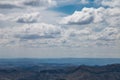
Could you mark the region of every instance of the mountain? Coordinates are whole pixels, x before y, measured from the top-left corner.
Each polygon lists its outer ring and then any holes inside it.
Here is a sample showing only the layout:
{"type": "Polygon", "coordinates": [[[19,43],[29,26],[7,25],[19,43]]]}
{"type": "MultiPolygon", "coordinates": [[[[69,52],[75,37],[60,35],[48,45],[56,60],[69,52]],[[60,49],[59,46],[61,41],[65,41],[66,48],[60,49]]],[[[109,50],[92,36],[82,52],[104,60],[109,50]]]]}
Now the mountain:
{"type": "Polygon", "coordinates": [[[81,65],[77,66],[73,65],[69,65],[61,66],[54,64],[55,65],[51,64],[47,65],[45,64],[44,66],[44,63],[41,67],[41,65],[37,65],[21,66],[11,66],[11,65],[6,67],[0,66],[0,80],[120,80],[120,64],[115,64],[99,66],[95,66],[81,65]]]}
{"type": "Polygon", "coordinates": [[[80,66],[73,71],[71,72],[73,73],[68,74],[66,78],[66,80],[120,80],[120,64],[113,64],[113,65],[99,66],[80,66]]]}

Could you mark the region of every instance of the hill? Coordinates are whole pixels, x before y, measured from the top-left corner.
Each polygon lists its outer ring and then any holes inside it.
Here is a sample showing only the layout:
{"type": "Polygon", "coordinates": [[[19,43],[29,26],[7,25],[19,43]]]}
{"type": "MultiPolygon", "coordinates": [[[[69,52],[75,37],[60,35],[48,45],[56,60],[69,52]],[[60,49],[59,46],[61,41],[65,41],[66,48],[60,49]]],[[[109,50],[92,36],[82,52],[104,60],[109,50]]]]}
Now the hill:
{"type": "Polygon", "coordinates": [[[56,67],[54,63],[54,66],[49,64],[50,65],[41,65],[43,66],[37,65],[30,65],[26,67],[24,66],[25,67],[17,66],[10,66],[4,67],[0,66],[0,80],[120,80],[120,64],[115,64],[100,66],[90,66],[84,65],[76,66],[72,65],[68,66],[64,65],[66,66],[62,66],[56,65],[56,67]]]}

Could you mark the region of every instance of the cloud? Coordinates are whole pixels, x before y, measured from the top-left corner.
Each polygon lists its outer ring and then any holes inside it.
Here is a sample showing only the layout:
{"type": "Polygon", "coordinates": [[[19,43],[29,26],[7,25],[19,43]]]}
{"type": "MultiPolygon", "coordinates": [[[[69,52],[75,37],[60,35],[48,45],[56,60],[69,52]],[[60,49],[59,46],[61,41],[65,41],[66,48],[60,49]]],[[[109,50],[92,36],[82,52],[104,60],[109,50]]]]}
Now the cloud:
{"type": "Polygon", "coordinates": [[[89,0],[80,0],[80,3],[83,4],[88,4],[89,2],[89,0]]]}
{"type": "Polygon", "coordinates": [[[9,4],[0,4],[0,8],[3,9],[8,9],[17,8],[21,8],[15,5],[9,4]]]}
{"type": "MultiPolygon", "coordinates": [[[[68,41],[70,38],[74,38],[78,39],[83,36],[87,36],[91,34],[91,29],[87,28],[81,29],[79,29],[70,28],[66,30],[65,31],[63,35],[62,34],[63,38],[69,38],[68,41]]],[[[82,37],[81,39],[83,40],[82,37]]]]}
{"type": "Polygon", "coordinates": [[[57,6],[59,6],[72,5],[83,4],[87,4],[91,1],[87,0],[55,0],[57,4],[57,6]]]}
{"type": "Polygon", "coordinates": [[[51,37],[51,39],[55,37],[51,35],[41,36],[37,34],[25,34],[23,35],[17,35],[14,37],[26,40],[30,40],[39,39],[50,39],[51,37]]]}
{"type": "Polygon", "coordinates": [[[38,12],[34,12],[36,13],[29,13],[23,14],[23,15],[16,18],[15,21],[19,23],[33,23],[37,22],[40,17],[40,13],[38,12]]]}
{"type": "Polygon", "coordinates": [[[108,44],[110,40],[111,41],[119,40],[120,38],[118,36],[120,33],[119,32],[120,30],[118,28],[110,27],[106,27],[106,28],[102,30],[99,32],[97,32],[89,36],[89,37],[91,40],[102,41],[100,42],[104,41],[108,41],[108,44]]]}
{"type": "Polygon", "coordinates": [[[100,37],[97,39],[104,40],[109,40],[107,41],[112,40],[120,39],[116,36],[119,35],[119,29],[110,27],[106,27],[103,31],[100,32],[100,37]]]}
{"type": "Polygon", "coordinates": [[[37,8],[37,10],[31,9],[33,11],[29,11],[29,8],[28,10],[24,9],[25,10],[20,10],[16,11],[16,9],[14,13],[14,11],[9,11],[6,13],[3,12],[3,14],[1,11],[0,16],[0,20],[3,22],[10,22],[10,23],[12,26],[11,21],[14,25],[16,23],[20,23],[24,24],[29,23],[29,24],[36,23],[41,23],[42,22],[51,24],[51,23],[55,24],[59,24],[57,23],[61,18],[61,16],[59,16],[64,14],[52,11],[42,10],[37,8]],[[50,14],[45,14],[48,13],[50,14]]]}
{"type": "Polygon", "coordinates": [[[37,24],[25,25],[21,28],[18,28],[20,29],[16,32],[16,36],[17,38],[26,39],[42,39],[40,38],[44,39],[58,37],[59,36],[61,32],[61,28],[50,24],[40,23],[37,24]]]}
{"type": "Polygon", "coordinates": [[[5,16],[5,15],[0,13],[0,20],[4,20],[5,16]]]}
{"type": "Polygon", "coordinates": [[[106,9],[105,15],[106,17],[105,16],[106,20],[105,18],[106,22],[107,23],[109,24],[107,25],[118,27],[120,25],[119,21],[120,23],[120,9],[119,11],[120,8],[110,8],[106,9]]]}
{"type": "Polygon", "coordinates": [[[18,8],[22,8],[22,4],[21,6],[20,1],[11,1],[13,2],[6,0],[1,0],[0,3],[0,8],[3,9],[11,9],[18,8]]]}
{"type": "Polygon", "coordinates": [[[29,1],[23,0],[15,0],[11,2],[12,1],[6,0],[2,0],[4,1],[0,1],[0,8],[3,9],[8,9],[21,8],[25,8],[29,6],[34,7],[46,8],[56,6],[57,5],[56,1],[52,0],[27,0],[29,1]]]}
{"type": "Polygon", "coordinates": [[[120,0],[102,0],[101,3],[103,6],[114,7],[120,7],[119,2],[120,4],[120,0]]]}
{"type": "Polygon", "coordinates": [[[97,8],[99,9],[91,8],[83,8],[82,11],[76,11],[71,15],[63,18],[63,21],[62,19],[61,23],[66,24],[76,24],[83,25],[87,24],[94,23],[102,22],[104,20],[103,15],[104,8],[97,8]]]}
{"type": "Polygon", "coordinates": [[[120,33],[119,34],[120,29],[119,28],[109,27],[107,27],[98,32],[93,30],[93,29],[89,27],[85,27],[87,28],[81,29],[70,28],[66,30],[65,31],[63,35],[60,36],[62,36],[61,39],[59,39],[60,42],[67,46],[70,45],[68,46],[73,46],[74,44],[74,48],[76,46],[80,47],[80,46],[84,47],[82,46],[105,46],[103,47],[108,46],[112,46],[116,45],[116,42],[120,40],[120,35],[119,37],[120,33]]]}
{"type": "Polygon", "coordinates": [[[48,46],[50,45],[48,44],[52,44],[55,43],[56,39],[59,38],[60,38],[62,30],[62,28],[61,27],[50,24],[42,23],[36,23],[28,25],[26,24],[27,25],[23,25],[20,27],[12,27],[0,28],[0,42],[1,40],[0,45],[3,46],[23,46],[23,47],[27,46],[31,47],[30,46],[32,47],[32,45],[37,46],[39,47],[44,45],[44,43],[48,46]],[[43,45],[39,45],[39,44],[43,44],[43,45]],[[50,41],[51,43],[49,43],[50,41]]]}
{"type": "Polygon", "coordinates": [[[75,11],[73,14],[63,18],[60,23],[65,24],[72,24],[83,25],[92,24],[90,23],[95,24],[97,24],[95,23],[99,24],[102,23],[100,22],[105,23],[109,26],[119,26],[120,22],[119,24],[120,20],[120,12],[119,8],[108,8],[106,9],[102,7],[98,8],[97,9],[95,8],[83,8],[82,11],[75,11]]]}
{"type": "Polygon", "coordinates": [[[48,47],[51,46],[59,46],[74,47],[78,47],[83,46],[81,47],[88,46],[108,46],[112,44],[112,47],[118,39],[119,41],[120,39],[120,32],[119,34],[120,29],[119,28],[111,27],[107,27],[98,32],[94,31],[92,28],[88,27],[82,29],[70,28],[66,28],[55,25],[43,23],[36,23],[32,24],[27,24],[23,25],[20,27],[15,27],[9,28],[11,27],[4,28],[0,28],[0,42],[1,46],[16,46],[31,47],[35,46],[38,47],[43,46],[43,45],[48,47]]]}
{"type": "MultiPolygon", "coordinates": [[[[7,27],[3,27],[5,26],[5,23],[1,29],[0,27],[0,45],[3,46],[12,46],[16,45],[25,47],[26,46],[30,47],[31,46],[36,46],[40,47],[45,46],[49,47],[50,46],[59,46],[74,47],[93,46],[115,46],[117,39],[119,42],[120,38],[120,27],[119,29],[120,21],[120,14],[119,7],[103,7],[103,4],[101,7],[97,8],[88,8],[84,7],[81,11],[76,11],[71,15],[65,16],[67,17],[61,17],[67,15],[61,13],[49,10],[49,8],[54,6],[56,5],[58,6],[67,5],[67,2],[71,1],[69,0],[53,0],[31,0],[27,1],[23,0],[19,2],[21,4],[18,4],[18,0],[14,3],[10,3],[10,1],[8,0],[9,4],[26,7],[26,8],[20,10],[15,9],[11,11],[3,10],[3,13],[1,10],[0,17],[1,23],[4,22],[8,23],[11,25],[6,24],[7,27]],[[71,25],[63,25],[65,24],[73,24],[71,25]],[[63,18],[62,21],[58,21],[62,18],[63,18]],[[58,22],[62,23],[60,24],[56,23],[58,22]],[[24,23],[22,24],[17,24],[19,23],[24,23]],[[40,9],[43,8],[45,9],[40,9]],[[45,23],[40,23],[43,22],[45,23]]],[[[69,4],[77,4],[76,2],[77,0],[73,1],[72,0],[69,4]]],[[[85,2],[84,3],[77,3],[79,4],[89,4],[85,2]]],[[[84,1],[84,0],[78,0],[81,1],[79,2],[84,1]]],[[[89,0],[85,0],[86,1],[88,1],[89,0]]]]}
{"type": "Polygon", "coordinates": [[[56,4],[56,1],[52,0],[30,0],[28,1],[24,1],[23,4],[28,6],[41,7],[49,7],[56,6],[57,2],[56,4]]]}

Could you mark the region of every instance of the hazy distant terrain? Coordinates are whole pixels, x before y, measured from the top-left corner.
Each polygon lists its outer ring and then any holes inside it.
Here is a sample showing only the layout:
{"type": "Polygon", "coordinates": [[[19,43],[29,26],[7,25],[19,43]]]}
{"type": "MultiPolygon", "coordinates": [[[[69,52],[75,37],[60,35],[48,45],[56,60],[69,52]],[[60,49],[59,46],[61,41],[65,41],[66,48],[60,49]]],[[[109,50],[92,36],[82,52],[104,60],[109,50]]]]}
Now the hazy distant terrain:
{"type": "Polygon", "coordinates": [[[49,64],[61,64],[59,65],[63,64],[66,65],[64,64],[68,65],[66,64],[77,65],[102,65],[113,64],[120,63],[120,58],[45,58],[41,59],[37,58],[39,59],[35,58],[14,58],[12,59],[0,59],[0,65],[6,65],[10,64],[13,65],[17,65],[21,66],[22,65],[23,66],[31,64],[29,65],[31,65],[46,64],[44,63],[49,64]]]}
{"type": "Polygon", "coordinates": [[[97,60],[93,59],[1,59],[0,62],[0,80],[120,80],[120,66],[119,59],[96,59],[97,60]],[[101,64],[100,63],[104,60],[103,65],[101,64]],[[84,60],[83,63],[81,63],[82,61],[80,60],[84,60]],[[88,60],[88,63],[84,63],[87,62],[88,60]],[[97,64],[99,63],[100,65],[97,64]],[[111,60],[111,62],[109,61],[111,60]],[[96,66],[95,64],[96,62],[96,66]]]}

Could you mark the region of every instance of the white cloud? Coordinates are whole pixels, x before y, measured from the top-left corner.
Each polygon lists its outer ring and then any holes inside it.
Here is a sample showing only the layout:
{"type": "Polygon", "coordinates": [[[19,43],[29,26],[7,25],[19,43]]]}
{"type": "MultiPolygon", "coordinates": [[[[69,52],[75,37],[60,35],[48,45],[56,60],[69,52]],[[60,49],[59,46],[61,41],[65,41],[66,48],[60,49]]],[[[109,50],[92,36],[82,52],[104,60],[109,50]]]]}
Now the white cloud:
{"type": "MultiPolygon", "coordinates": [[[[59,21],[62,17],[59,15],[65,15],[57,12],[51,11],[50,11],[47,9],[42,9],[41,11],[41,7],[45,7],[46,8],[55,6],[57,0],[55,0],[55,4],[54,1],[52,0],[32,0],[28,1],[22,0],[20,5],[24,6],[28,6],[22,10],[13,10],[13,12],[4,14],[2,12],[0,15],[0,20],[4,20],[5,22],[10,21],[10,24],[16,25],[14,27],[12,26],[13,27],[7,26],[9,27],[0,28],[0,45],[6,46],[5,45],[10,46],[19,45],[24,47],[25,46],[66,46],[68,47],[73,46],[71,47],[78,46],[90,46],[103,45],[101,46],[115,44],[115,41],[120,39],[120,33],[119,27],[120,23],[120,14],[119,7],[115,7],[105,8],[102,7],[98,8],[84,8],[80,11],[75,11],[73,14],[63,18],[61,22],[62,24],[59,24],[59,27],[58,24],[59,21]],[[19,23],[32,23],[30,24],[17,24],[19,23]],[[61,25],[63,24],[73,24],[73,25],[61,25]],[[105,23],[105,25],[100,25],[101,23],[105,23]],[[38,6],[33,8],[32,9],[33,6],[38,6]],[[46,24],[46,23],[50,23],[51,24],[46,24]],[[56,24],[57,25],[52,25],[52,24],[56,24]],[[74,26],[74,24],[76,24],[78,24],[74,26]],[[53,1],[53,3],[51,2],[52,1],[53,1]],[[14,21],[16,22],[11,22],[14,21]],[[40,23],[43,22],[45,23],[40,23]],[[69,27],[64,27],[67,26],[69,27]],[[97,31],[96,29],[97,27],[97,31]]],[[[68,1],[57,1],[63,3],[71,0],[66,0],[68,1]]],[[[69,3],[72,4],[72,3],[73,2],[69,3]]],[[[18,4],[16,3],[15,3],[16,5],[18,4]]]]}
{"type": "Polygon", "coordinates": [[[30,13],[22,14],[22,16],[17,17],[15,20],[16,22],[21,23],[33,23],[37,22],[40,17],[40,13],[38,12],[34,12],[36,13],[30,13]]]}
{"type": "Polygon", "coordinates": [[[1,0],[0,3],[0,8],[3,9],[7,9],[20,8],[27,8],[25,7],[30,6],[34,7],[32,6],[37,7],[46,8],[56,6],[57,5],[56,1],[52,0],[26,0],[28,1],[24,0],[12,0],[14,1],[6,0],[1,0]]]}
{"type": "Polygon", "coordinates": [[[20,35],[16,38],[19,38],[19,36],[25,36],[29,35],[27,36],[31,35],[46,36],[52,35],[53,37],[57,37],[58,33],[59,35],[61,31],[61,28],[59,26],[55,26],[50,24],[40,23],[36,23],[32,24],[29,24],[31,25],[27,24],[23,25],[20,27],[16,27],[8,28],[10,27],[6,28],[0,29],[1,36],[2,34],[4,38],[4,35],[13,35],[11,36],[20,35]],[[7,34],[4,34],[5,33],[7,34]]]}
{"type": "Polygon", "coordinates": [[[101,7],[96,9],[94,8],[83,8],[82,11],[75,11],[73,14],[63,18],[61,22],[63,24],[72,24],[85,25],[93,23],[93,24],[98,23],[99,25],[102,21],[102,23],[107,23],[109,27],[110,26],[117,26],[115,27],[119,26],[120,22],[119,24],[120,20],[120,12],[119,8],[108,8],[106,9],[101,7]]]}
{"type": "Polygon", "coordinates": [[[88,4],[90,2],[87,0],[80,0],[80,3],[83,4],[88,4]]]}
{"type": "MultiPolygon", "coordinates": [[[[17,46],[15,45],[20,46],[26,47],[23,45],[29,46],[27,45],[32,46],[31,43],[35,46],[39,46],[40,43],[41,44],[45,45],[44,44],[44,43],[48,45],[49,41],[48,43],[49,39],[51,41],[55,39],[60,37],[62,30],[59,26],[51,25],[52,24],[40,23],[36,23],[28,25],[27,24],[20,27],[15,27],[9,28],[11,27],[4,28],[0,28],[0,42],[1,40],[0,45],[3,46],[17,46]]],[[[53,42],[54,44],[54,41],[53,42]]],[[[41,46],[43,45],[40,45],[41,46]]]]}
{"type": "Polygon", "coordinates": [[[88,4],[89,2],[89,0],[53,0],[56,1],[57,5],[58,6],[62,6],[71,5],[84,4],[88,4]]]}
{"type": "Polygon", "coordinates": [[[15,34],[17,38],[26,39],[39,39],[44,38],[42,39],[47,38],[45,39],[50,38],[54,38],[58,36],[59,34],[60,36],[61,28],[59,26],[55,26],[50,24],[40,23],[36,23],[38,24],[33,24],[27,25],[27,24],[21,27],[17,28],[17,31],[16,29],[15,31],[16,28],[13,28],[15,33],[17,34],[15,34]]]}
{"type": "Polygon", "coordinates": [[[3,9],[9,9],[18,8],[22,8],[24,6],[20,3],[24,0],[17,1],[19,0],[12,0],[14,1],[6,0],[0,0],[0,8],[3,9]]]}
{"type": "Polygon", "coordinates": [[[70,28],[66,30],[65,31],[62,36],[63,37],[59,39],[60,42],[67,46],[69,45],[70,46],[79,46],[77,47],[83,46],[81,47],[86,46],[105,46],[103,47],[108,46],[113,46],[118,44],[115,42],[120,40],[120,35],[119,37],[120,33],[119,34],[120,29],[118,28],[110,27],[106,27],[106,28],[98,32],[93,30],[91,29],[93,28],[88,28],[80,29],[70,28]]]}
{"type": "Polygon", "coordinates": [[[35,23],[33,24],[29,24],[23,25],[20,27],[15,27],[9,28],[11,27],[4,28],[0,28],[0,45],[3,46],[12,46],[33,47],[37,47],[48,46],[46,47],[53,46],[59,46],[74,47],[78,47],[83,46],[81,47],[88,46],[96,46],[100,45],[104,46],[108,45],[115,44],[115,41],[120,39],[120,35],[119,31],[120,31],[118,28],[112,27],[107,27],[99,32],[93,31],[91,27],[87,28],[87,27],[82,29],[68,28],[67,29],[65,28],[59,27],[61,26],[54,25],[43,23],[35,23]]]}
{"type": "Polygon", "coordinates": [[[23,4],[26,5],[31,6],[35,6],[38,7],[36,6],[40,7],[38,6],[43,7],[52,7],[57,5],[56,1],[54,0],[30,0],[28,1],[24,1],[23,4]]]}
{"type": "MultiPolygon", "coordinates": [[[[119,24],[120,20],[120,12],[118,7],[113,7],[115,8],[106,8],[108,9],[103,8],[99,9],[101,8],[98,8],[98,13],[101,15],[94,14],[94,18],[95,17],[93,22],[91,22],[93,27],[90,28],[95,29],[94,25],[97,25],[97,28],[102,27],[100,26],[104,26],[103,27],[101,31],[95,31],[95,32],[93,31],[89,36],[89,40],[93,40],[94,41],[95,39],[95,45],[100,45],[105,46],[105,45],[109,46],[110,44],[110,46],[117,45],[117,42],[120,41],[120,36],[119,38],[120,32],[120,27],[119,29],[120,22],[119,24]],[[102,23],[107,23],[106,25],[100,25],[100,23],[102,20],[102,23]],[[99,24],[94,24],[97,23],[99,24]]],[[[94,13],[96,13],[95,11],[94,13]]]]}
{"type": "Polygon", "coordinates": [[[106,17],[106,22],[111,26],[119,27],[120,23],[119,24],[120,20],[120,8],[108,8],[107,10],[106,8],[105,17],[106,15],[105,19],[106,17]]]}
{"type": "Polygon", "coordinates": [[[63,21],[62,19],[61,23],[66,24],[80,24],[80,25],[84,24],[85,26],[85,24],[96,23],[101,22],[105,19],[103,17],[105,16],[103,14],[104,8],[100,8],[96,9],[92,8],[83,8],[82,11],[76,11],[71,15],[63,18],[63,21]]]}
{"type": "Polygon", "coordinates": [[[120,33],[119,32],[120,30],[117,28],[110,27],[106,27],[106,28],[99,32],[97,32],[89,36],[90,39],[92,40],[96,40],[97,41],[98,40],[99,41],[100,39],[102,44],[102,41],[108,41],[108,44],[110,40],[111,41],[119,40],[118,34],[119,36],[120,33]]]}
{"type": "Polygon", "coordinates": [[[2,14],[0,14],[0,20],[4,20],[5,16],[2,14]]]}
{"type": "Polygon", "coordinates": [[[101,3],[102,5],[112,7],[120,7],[120,0],[102,0],[101,3]]]}

